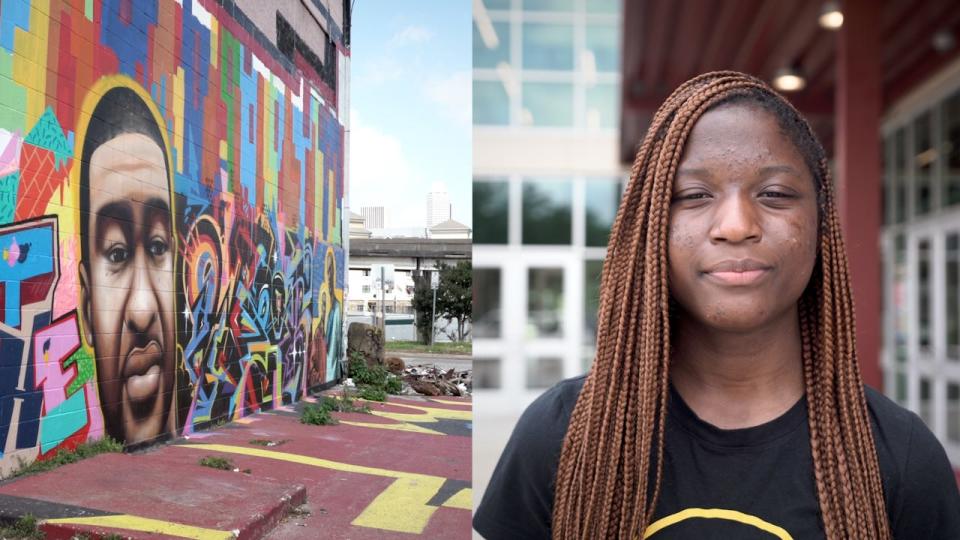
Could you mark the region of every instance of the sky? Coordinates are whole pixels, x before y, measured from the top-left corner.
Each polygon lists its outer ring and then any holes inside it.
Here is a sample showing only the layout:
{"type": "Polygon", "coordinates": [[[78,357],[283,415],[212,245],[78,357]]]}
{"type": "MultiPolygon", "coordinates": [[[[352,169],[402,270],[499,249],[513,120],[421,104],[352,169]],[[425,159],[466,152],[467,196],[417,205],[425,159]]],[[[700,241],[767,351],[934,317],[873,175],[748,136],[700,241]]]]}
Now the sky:
{"type": "Polygon", "coordinates": [[[354,0],[351,39],[349,207],[358,214],[362,206],[384,206],[387,210],[387,227],[424,227],[426,223],[426,200],[435,183],[443,183],[449,193],[453,219],[472,227],[471,188],[471,96],[472,37],[471,0],[354,0]]]}

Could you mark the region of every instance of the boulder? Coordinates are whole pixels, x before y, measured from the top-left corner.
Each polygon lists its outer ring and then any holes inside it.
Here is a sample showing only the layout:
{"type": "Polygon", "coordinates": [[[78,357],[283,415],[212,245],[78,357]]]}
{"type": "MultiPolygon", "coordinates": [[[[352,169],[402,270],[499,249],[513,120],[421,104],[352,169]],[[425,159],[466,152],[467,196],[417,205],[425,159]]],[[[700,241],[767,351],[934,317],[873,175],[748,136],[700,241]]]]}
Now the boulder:
{"type": "Polygon", "coordinates": [[[384,361],[384,344],[383,335],[379,327],[372,325],[358,322],[354,322],[349,325],[348,331],[347,348],[348,359],[352,357],[354,353],[360,353],[368,366],[378,365],[382,365],[384,361]]]}
{"type": "Polygon", "coordinates": [[[405,363],[402,358],[396,357],[387,357],[385,360],[385,364],[386,368],[389,372],[394,374],[399,375],[403,374],[405,367],[405,363]]]}
{"type": "Polygon", "coordinates": [[[417,380],[410,383],[411,387],[420,394],[430,396],[438,396],[442,395],[442,391],[434,384],[430,382],[417,380]]]}

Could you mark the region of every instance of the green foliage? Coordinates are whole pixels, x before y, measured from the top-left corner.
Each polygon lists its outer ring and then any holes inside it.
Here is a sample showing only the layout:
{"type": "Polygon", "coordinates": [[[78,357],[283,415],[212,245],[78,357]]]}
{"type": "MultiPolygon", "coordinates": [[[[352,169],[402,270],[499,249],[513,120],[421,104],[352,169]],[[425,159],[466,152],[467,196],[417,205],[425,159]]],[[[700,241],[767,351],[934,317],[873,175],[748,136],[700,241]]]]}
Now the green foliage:
{"type": "Polygon", "coordinates": [[[89,458],[102,453],[113,453],[122,452],[124,446],[119,442],[109,437],[105,437],[94,441],[82,443],[70,450],[60,449],[52,458],[41,461],[36,461],[20,469],[10,476],[13,477],[47,471],[65,465],[89,458]]]}
{"type": "Polygon", "coordinates": [[[399,378],[387,371],[385,367],[381,365],[368,366],[360,355],[354,355],[350,357],[349,368],[349,374],[358,388],[358,394],[361,398],[374,401],[385,401],[387,394],[399,394],[402,389],[402,383],[399,378]]]}
{"type": "Polygon", "coordinates": [[[237,467],[228,459],[217,456],[206,456],[200,459],[199,464],[206,467],[222,470],[232,470],[237,467]]]}
{"type": "Polygon", "coordinates": [[[333,418],[329,409],[313,404],[307,404],[303,409],[300,420],[302,424],[317,425],[332,425],[337,424],[337,421],[333,418]]]}
{"type": "Polygon", "coordinates": [[[438,268],[440,273],[436,310],[438,315],[451,320],[457,319],[457,341],[463,341],[466,336],[465,329],[466,323],[472,319],[472,308],[473,304],[472,289],[472,261],[461,261],[453,266],[440,263],[438,268]]]}
{"type": "Polygon", "coordinates": [[[387,393],[384,389],[371,386],[363,386],[359,388],[359,397],[366,400],[373,401],[378,401],[382,402],[387,400],[387,393]]]}
{"type": "Polygon", "coordinates": [[[124,540],[122,536],[116,533],[110,533],[102,537],[102,540],[124,540]]]}
{"type": "Polygon", "coordinates": [[[430,340],[430,336],[435,320],[433,317],[433,292],[430,286],[430,279],[429,274],[422,271],[420,276],[414,276],[414,295],[411,302],[415,315],[415,321],[418,339],[421,344],[429,344],[430,340]]]}
{"type": "Polygon", "coordinates": [[[0,537],[5,538],[30,540],[37,539],[41,539],[45,538],[45,533],[39,529],[37,520],[32,514],[28,514],[21,517],[12,524],[0,527],[0,537]]]}
{"type": "Polygon", "coordinates": [[[422,353],[445,354],[468,355],[472,355],[472,343],[468,341],[460,342],[436,342],[432,345],[424,344],[414,341],[406,341],[398,340],[396,341],[390,341],[385,343],[385,351],[388,353],[396,353],[411,352],[422,353]]]}
{"type": "Polygon", "coordinates": [[[370,407],[366,405],[356,405],[353,399],[352,399],[344,395],[340,397],[324,396],[320,402],[320,406],[329,410],[329,411],[342,412],[370,413],[370,407]]]}

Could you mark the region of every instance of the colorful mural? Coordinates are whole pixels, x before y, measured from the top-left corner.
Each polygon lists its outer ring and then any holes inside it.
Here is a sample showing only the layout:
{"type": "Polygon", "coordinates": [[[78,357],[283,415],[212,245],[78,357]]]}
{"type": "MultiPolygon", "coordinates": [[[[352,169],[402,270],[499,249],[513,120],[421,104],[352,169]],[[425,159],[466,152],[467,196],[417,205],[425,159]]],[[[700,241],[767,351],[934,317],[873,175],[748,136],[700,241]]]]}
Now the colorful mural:
{"type": "Polygon", "coordinates": [[[313,54],[279,12],[276,18],[284,51],[274,46],[230,0],[4,0],[0,5],[0,472],[105,434],[132,445],[188,433],[211,422],[234,419],[298,399],[307,388],[335,380],[340,370],[345,256],[340,223],[344,189],[344,127],[337,114],[337,57],[350,55],[337,28],[326,12],[332,50],[313,54]]]}

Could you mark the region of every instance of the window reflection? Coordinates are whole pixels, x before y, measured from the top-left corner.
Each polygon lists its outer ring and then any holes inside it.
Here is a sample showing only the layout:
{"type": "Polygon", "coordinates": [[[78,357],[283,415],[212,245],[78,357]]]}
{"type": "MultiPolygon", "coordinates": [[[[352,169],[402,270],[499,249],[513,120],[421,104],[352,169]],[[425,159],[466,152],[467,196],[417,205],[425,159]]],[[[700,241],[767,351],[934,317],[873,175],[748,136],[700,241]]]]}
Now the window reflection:
{"type": "Polygon", "coordinates": [[[603,72],[616,72],[620,70],[619,49],[619,26],[612,24],[587,24],[586,29],[586,48],[593,56],[596,71],[603,72]]]}
{"type": "Polygon", "coordinates": [[[492,22],[493,35],[488,38],[493,38],[495,41],[491,43],[484,40],[482,35],[477,26],[475,21],[473,27],[473,68],[496,68],[500,62],[509,62],[510,50],[510,27],[508,23],[504,22],[492,22]]]}
{"type": "Polygon", "coordinates": [[[592,345],[596,344],[597,320],[599,304],[601,278],[603,261],[601,260],[587,260],[584,264],[584,343],[588,345],[592,345]]]}
{"type": "Polygon", "coordinates": [[[548,388],[561,381],[563,377],[563,372],[562,359],[557,357],[535,357],[527,359],[526,382],[527,388],[534,389],[539,389],[548,388]]]}
{"type": "Polygon", "coordinates": [[[526,125],[550,127],[568,127],[573,125],[573,85],[569,83],[541,82],[526,82],[522,84],[523,99],[522,123],[526,125]]]}
{"type": "Polygon", "coordinates": [[[523,184],[522,205],[523,209],[522,224],[522,238],[524,244],[571,244],[571,212],[572,184],[568,181],[548,181],[526,180],[523,184]]]}
{"type": "Polygon", "coordinates": [[[924,423],[930,426],[932,421],[931,394],[931,384],[929,379],[925,378],[920,378],[920,395],[919,414],[924,423]]]}
{"type": "Polygon", "coordinates": [[[960,359],[960,235],[952,233],[946,236],[946,312],[947,334],[947,353],[948,359],[956,360],[960,359]]]}
{"type": "Polygon", "coordinates": [[[621,182],[604,179],[589,179],[586,184],[586,216],[585,223],[586,233],[585,238],[587,246],[605,247],[608,243],[610,231],[620,203],[622,188],[621,182]]]}
{"type": "Polygon", "coordinates": [[[929,213],[932,208],[932,197],[933,165],[937,158],[937,154],[932,144],[932,133],[931,112],[926,112],[918,117],[914,123],[914,151],[913,155],[915,180],[915,214],[919,216],[929,213]]]}
{"type": "Polygon", "coordinates": [[[573,0],[523,0],[522,5],[523,9],[529,11],[571,11],[573,8],[573,0]]]}
{"type": "Polygon", "coordinates": [[[475,389],[499,389],[501,386],[501,362],[499,358],[475,358],[472,359],[473,371],[473,385],[475,389]]]}
{"type": "Polygon", "coordinates": [[[945,156],[944,169],[945,176],[944,183],[944,205],[951,205],[960,204],[960,92],[957,92],[943,103],[943,152],[945,156]]]}
{"type": "Polygon", "coordinates": [[[573,57],[573,28],[572,24],[524,23],[523,28],[522,68],[526,69],[547,70],[572,70],[574,66],[573,57]]]}
{"type": "Polygon", "coordinates": [[[508,240],[508,185],[506,181],[495,181],[473,180],[473,218],[475,224],[473,242],[477,244],[506,244],[508,240]]]}
{"type": "Polygon", "coordinates": [[[894,137],[894,177],[893,179],[895,187],[895,208],[894,223],[902,223],[906,220],[907,198],[906,184],[907,180],[906,175],[906,151],[905,128],[900,128],[896,133],[894,137]]]}
{"type": "Polygon", "coordinates": [[[473,80],[473,124],[478,125],[507,125],[509,121],[509,101],[507,93],[502,83],[498,81],[487,81],[473,80]]]}
{"type": "Polygon", "coordinates": [[[527,338],[532,339],[548,337],[563,337],[563,285],[564,277],[562,268],[531,268],[528,272],[528,287],[527,338]]]}
{"type": "Polygon", "coordinates": [[[930,263],[931,253],[929,240],[921,240],[918,244],[918,314],[919,346],[921,350],[928,353],[931,345],[931,280],[930,263]]]}
{"type": "Polygon", "coordinates": [[[473,335],[477,338],[500,338],[501,280],[501,269],[473,267],[473,335]]]}
{"type": "Polygon", "coordinates": [[[612,84],[598,84],[586,89],[586,124],[589,129],[610,129],[615,127],[618,120],[618,85],[612,84]]]}
{"type": "Polygon", "coordinates": [[[952,441],[956,442],[960,442],[960,383],[949,383],[947,386],[947,438],[952,441]]]}

